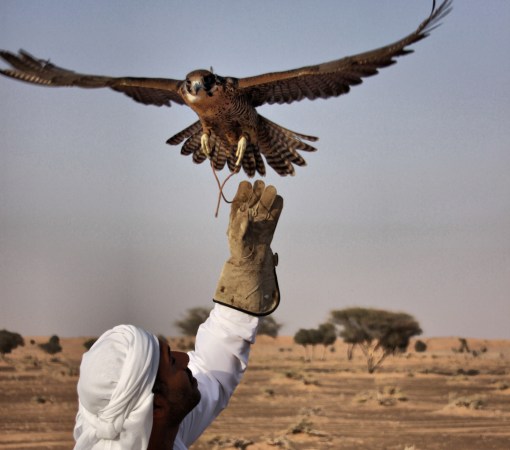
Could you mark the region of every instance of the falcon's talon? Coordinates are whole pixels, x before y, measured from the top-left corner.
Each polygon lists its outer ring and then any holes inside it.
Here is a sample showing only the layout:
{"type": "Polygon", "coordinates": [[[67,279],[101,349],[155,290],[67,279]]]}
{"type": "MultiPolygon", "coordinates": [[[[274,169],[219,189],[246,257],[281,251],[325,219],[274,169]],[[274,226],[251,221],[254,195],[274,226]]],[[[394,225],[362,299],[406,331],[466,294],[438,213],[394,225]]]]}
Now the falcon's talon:
{"type": "Polygon", "coordinates": [[[203,133],[201,137],[201,148],[203,152],[209,160],[212,152],[209,143],[209,136],[207,133],[203,133]]]}
{"type": "Polygon", "coordinates": [[[237,159],[235,165],[236,167],[240,167],[247,147],[247,140],[245,136],[243,136],[239,139],[236,154],[237,159]]]}

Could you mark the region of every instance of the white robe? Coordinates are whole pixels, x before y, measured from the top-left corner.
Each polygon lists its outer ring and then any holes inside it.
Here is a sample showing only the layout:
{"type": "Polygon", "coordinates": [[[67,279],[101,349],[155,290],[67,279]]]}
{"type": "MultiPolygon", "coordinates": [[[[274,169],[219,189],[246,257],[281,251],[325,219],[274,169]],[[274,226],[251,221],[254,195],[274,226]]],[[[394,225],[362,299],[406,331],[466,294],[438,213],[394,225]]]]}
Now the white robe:
{"type": "Polygon", "coordinates": [[[189,353],[190,360],[189,367],[198,382],[201,398],[200,402],[185,418],[181,424],[174,445],[174,450],[186,450],[202,433],[207,427],[227,405],[246,368],[251,344],[254,343],[258,324],[258,318],[221,305],[216,304],[209,317],[200,327],[196,337],[195,350],[189,353]]]}

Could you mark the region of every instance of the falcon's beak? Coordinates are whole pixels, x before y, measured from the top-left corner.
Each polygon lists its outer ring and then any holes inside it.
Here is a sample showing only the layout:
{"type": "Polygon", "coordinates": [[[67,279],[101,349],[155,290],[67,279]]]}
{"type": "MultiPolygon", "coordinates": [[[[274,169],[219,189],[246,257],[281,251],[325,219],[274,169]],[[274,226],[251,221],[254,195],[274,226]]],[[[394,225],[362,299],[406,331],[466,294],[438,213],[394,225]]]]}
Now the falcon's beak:
{"type": "Polygon", "coordinates": [[[192,81],[190,91],[192,95],[197,95],[200,90],[203,89],[204,89],[204,87],[201,81],[195,80],[197,81],[192,81]]]}

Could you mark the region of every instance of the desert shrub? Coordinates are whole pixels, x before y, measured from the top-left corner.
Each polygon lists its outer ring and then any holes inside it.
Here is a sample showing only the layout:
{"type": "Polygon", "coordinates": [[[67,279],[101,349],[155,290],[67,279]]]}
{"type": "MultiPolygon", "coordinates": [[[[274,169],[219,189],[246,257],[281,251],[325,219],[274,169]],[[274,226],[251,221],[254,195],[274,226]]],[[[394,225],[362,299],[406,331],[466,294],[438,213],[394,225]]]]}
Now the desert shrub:
{"type": "Polygon", "coordinates": [[[268,397],[273,397],[275,396],[275,392],[274,389],[268,388],[267,387],[264,391],[264,394],[268,397]]]}
{"type": "Polygon", "coordinates": [[[482,409],[486,404],[485,397],[479,395],[463,396],[459,396],[454,393],[450,393],[449,398],[448,407],[455,407],[471,409],[476,410],[482,409]]]}
{"type": "Polygon", "coordinates": [[[270,438],[266,441],[268,445],[272,447],[276,447],[290,450],[295,448],[289,439],[284,436],[279,436],[274,438],[270,438]]]}
{"type": "Polygon", "coordinates": [[[321,385],[320,381],[313,378],[310,378],[306,377],[304,378],[303,379],[303,383],[307,386],[321,386],[321,385]]]}
{"type": "Polygon", "coordinates": [[[427,349],[427,344],[424,342],[420,340],[417,340],[415,343],[414,348],[416,352],[421,353],[426,351],[427,349]]]}
{"type": "Polygon", "coordinates": [[[97,340],[99,338],[91,338],[87,340],[83,343],[83,345],[87,351],[92,347],[97,340]]]}
{"type": "Polygon", "coordinates": [[[299,414],[303,416],[317,416],[322,414],[323,412],[322,408],[320,407],[304,407],[300,409],[299,414]]]}
{"type": "Polygon", "coordinates": [[[52,335],[47,343],[39,344],[39,347],[45,351],[47,353],[52,355],[62,351],[62,348],[60,344],[60,340],[58,336],[57,335],[52,335]]]}
{"type": "Polygon", "coordinates": [[[376,391],[364,391],[360,392],[354,396],[353,401],[355,403],[365,403],[369,402],[376,403],[382,406],[393,406],[400,402],[404,402],[408,400],[407,396],[401,392],[400,388],[395,386],[389,385],[380,388],[376,391]]]}
{"type": "Polygon", "coordinates": [[[476,369],[468,369],[466,370],[462,368],[457,369],[457,375],[473,376],[476,376],[480,374],[480,371],[476,369]]]}
{"type": "Polygon", "coordinates": [[[45,397],[41,395],[37,395],[33,397],[32,396],[32,400],[37,403],[42,404],[44,404],[48,402],[50,400],[45,397]]]}
{"type": "Polygon", "coordinates": [[[4,355],[10,353],[19,346],[24,346],[24,339],[19,333],[11,332],[5,329],[0,330],[0,357],[4,358],[4,355]]]}
{"type": "Polygon", "coordinates": [[[378,403],[383,406],[392,406],[399,402],[407,401],[407,396],[404,395],[398,387],[394,386],[385,386],[378,390],[376,398],[378,403]]]}
{"type": "Polygon", "coordinates": [[[293,371],[286,371],[285,374],[286,378],[301,381],[307,386],[319,386],[321,385],[320,381],[308,376],[306,376],[301,373],[293,371]]]}
{"type": "Polygon", "coordinates": [[[299,380],[303,379],[303,375],[302,374],[295,371],[289,370],[290,371],[286,371],[285,374],[286,378],[299,380]]]}
{"type": "Polygon", "coordinates": [[[314,423],[306,417],[301,417],[297,423],[289,427],[288,433],[293,434],[299,434],[303,433],[312,436],[317,436],[322,437],[327,436],[327,434],[314,428],[314,423]]]}
{"type": "Polygon", "coordinates": [[[359,392],[354,396],[353,401],[355,403],[365,403],[375,398],[375,393],[370,391],[362,391],[360,392],[359,392]]]}
{"type": "Polygon", "coordinates": [[[254,441],[242,438],[234,438],[222,436],[215,436],[207,442],[213,449],[230,448],[232,447],[236,449],[245,450],[250,446],[254,444],[254,441]]]}
{"type": "Polygon", "coordinates": [[[67,371],[64,374],[68,376],[75,377],[79,376],[79,366],[73,366],[71,365],[67,367],[67,371]]]}
{"type": "Polygon", "coordinates": [[[504,381],[500,381],[495,384],[496,389],[501,390],[503,391],[508,389],[510,386],[508,382],[504,381]]]}
{"type": "Polygon", "coordinates": [[[298,422],[291,426],[288,430],[289,433],[293,434],[306,433],[310,433],[313,429],[313,423],[305,417],[302,417],[298,422]]]}

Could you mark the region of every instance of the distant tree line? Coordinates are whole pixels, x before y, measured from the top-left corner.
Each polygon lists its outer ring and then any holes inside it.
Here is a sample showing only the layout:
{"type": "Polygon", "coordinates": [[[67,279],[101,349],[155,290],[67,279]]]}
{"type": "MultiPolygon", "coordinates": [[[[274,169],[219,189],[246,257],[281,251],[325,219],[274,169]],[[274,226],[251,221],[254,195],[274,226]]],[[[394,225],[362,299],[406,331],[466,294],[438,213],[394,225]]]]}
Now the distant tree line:
{"type": "MultiPolygon", "coordinates": [[[[19,333],[13,332],[4,329],[0,331],[0,356],[4,359],[6,354],[10,353],[19,346],[24,346],[25,344],[23,337],[19,333]]],[[[62,348],[60,344],[60,338],[56,335],[52,335],[46,343],[39,344],[39,347],[47,353],[50,354],[54,354],[62,351],[62,348]]],[[[34,343],[36,342],[30,341],[34,343]]]]}
{"type": "MultiPolygon", "coordinates": [[[[194,307],[187,310],[186,315],[181,319],[174,322],[184,336],[191,337],[195,337],[199,327],[208,317],[211,310],[210,308],[202,307],[194,307]]],[[[258,335],[266,335],[275,338],[277,337],[282,325],[275,320],[272,316],[265,316],[260,318],[258,330],[258,335]]]]}
{"type": "MultiPolygon", "coordinates": [[[[418,323],[411,315],[370,308],[348,308],[340,310],[333,310],[327,323],[320,325],[318,329],[300,329],[294,336],[295,342],[305,347],[305,358],[310,359],[307,350],[310,345],[312,349],[312,358],[315,346],[320,344],[324,346],[323,358],[327,346],[334,343],[338,334],[348,346],[347,358],[351,360],[355,347],[360,348],[366,359],[368,373],[373,373],[383,362],[389,356],[407,350],[411,338],[422,333],[421,329],[418,323]]],[[[419,345],[420,350],[424,351],[427,346],[419,345]]]]}
{"type": "MultiPolygon", "coordinates": [[[[305,348],[305,359],[310,360],[314,358],[315,348],[319,345],[323,347],[321,359],[325,358],[327,348],[333,346],[339,336],[348,345],[348,359],[351,360],[355,349],[359,348],[366,359],[368,373],[373,373],[383,362],[389,356],[406,351],[411,338],[422,333],[420,326],[416,319],[407,313],[386,311],[378,309],[357,307],[331,311],[329,320],[315,328],[299,329],[294,336],[294,341],[305,348]]],[[[210,308],[202,307],[195,307],[187,310],[186,315],[175,323],[183,335],[189,337],[195,337],[199,327],[209,316],[210,308]]],[[[271,316],[261,317],[257,334],[277,337],[282,325],[271,316]]],[[[422,341],[415,343],[416,351],[425,351],[426,345],[422,341]]]]}

